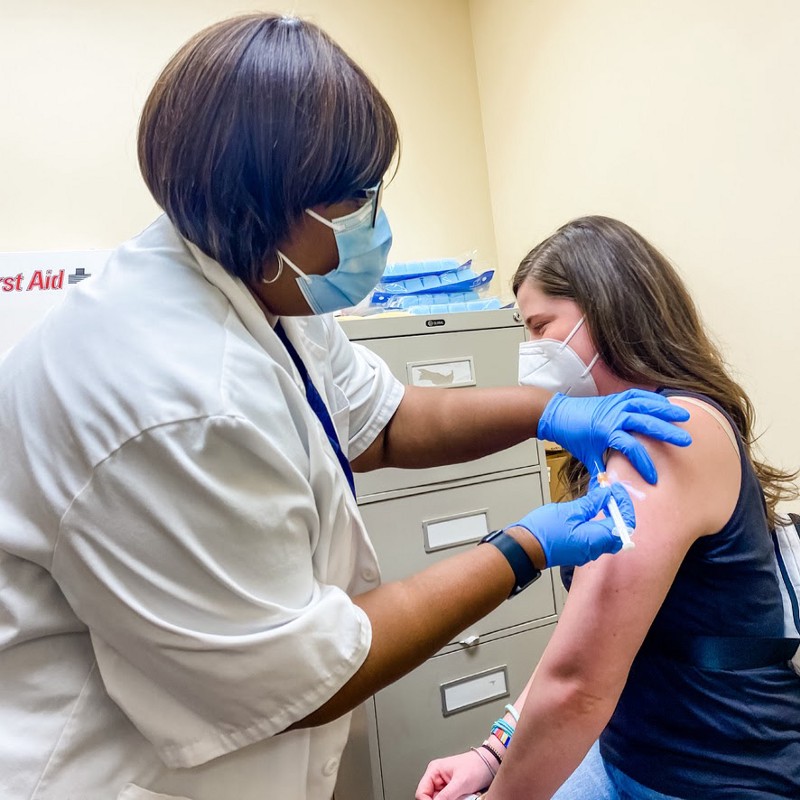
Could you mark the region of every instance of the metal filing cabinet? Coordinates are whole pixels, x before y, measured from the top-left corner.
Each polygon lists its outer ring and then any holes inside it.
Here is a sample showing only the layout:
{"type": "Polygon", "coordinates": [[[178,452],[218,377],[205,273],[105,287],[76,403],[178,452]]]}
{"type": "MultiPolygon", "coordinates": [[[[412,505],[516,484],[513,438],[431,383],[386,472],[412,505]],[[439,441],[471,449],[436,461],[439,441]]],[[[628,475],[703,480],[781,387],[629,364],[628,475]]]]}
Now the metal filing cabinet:
{"type": "MultiPolygon", "coordinates": [[[[409,800],[430,759],[462,751],[486,738],[489,724],[524,687],[554,628],[562,599],[548,570],[538,582],[463,632],[415,671],[380,692],[354,712],[350,738],[342,758],[335,800],[409,800]]],[[[485,533],[516,521],[533,508],[550,499],[544,448],[533,440],[470,463],[420,470],[387,469],[355,476],[358,501],[380,563],[384,582],[400,579],[473,546],[485,533]]],[[[447,387],[455,391],[464,386],[494,387],[516,385],[518,344],[525,339],[516,309],[441,315],[342,320],[346,335],[380,355],[404,384],[447,387]]]]}

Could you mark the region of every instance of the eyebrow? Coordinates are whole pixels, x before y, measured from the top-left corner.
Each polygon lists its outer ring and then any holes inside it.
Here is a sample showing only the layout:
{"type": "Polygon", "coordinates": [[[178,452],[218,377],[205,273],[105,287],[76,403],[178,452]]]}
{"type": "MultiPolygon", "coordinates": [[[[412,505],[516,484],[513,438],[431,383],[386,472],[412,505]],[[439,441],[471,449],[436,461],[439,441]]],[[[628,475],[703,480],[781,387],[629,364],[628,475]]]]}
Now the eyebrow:
{"type": "Polygon", "coordinates": [[[544,318],[548,317],[548,312],[540,312],[531,315],[525,319],[525,325],[528,327],[532,327],[536,323],[540,322],[544,318]]]}

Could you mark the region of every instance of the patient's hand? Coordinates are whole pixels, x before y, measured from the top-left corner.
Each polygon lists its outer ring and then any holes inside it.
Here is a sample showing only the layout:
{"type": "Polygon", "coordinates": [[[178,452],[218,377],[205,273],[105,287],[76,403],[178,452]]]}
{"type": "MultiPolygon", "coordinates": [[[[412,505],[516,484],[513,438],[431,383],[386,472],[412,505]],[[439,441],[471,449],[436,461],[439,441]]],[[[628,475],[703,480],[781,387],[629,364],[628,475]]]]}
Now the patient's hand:
{"type": "MultiPolygon", "coordinates": [[[[494,777],[481,757],[472,750],[464,753],[430,762],[417,788],[415,796],[416,800],[456,800],[486,788],[494,777]]],[[[491,755],[487,753],[487,758],[492,759],[491,755]]]]}

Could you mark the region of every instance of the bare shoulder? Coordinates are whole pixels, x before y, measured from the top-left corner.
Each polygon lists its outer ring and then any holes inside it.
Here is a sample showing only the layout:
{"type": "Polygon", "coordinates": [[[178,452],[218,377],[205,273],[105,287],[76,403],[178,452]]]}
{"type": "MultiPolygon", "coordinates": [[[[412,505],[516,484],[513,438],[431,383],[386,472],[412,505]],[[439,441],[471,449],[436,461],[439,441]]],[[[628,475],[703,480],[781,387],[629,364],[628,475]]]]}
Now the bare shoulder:
{"type": "Polygon", "coordinates": [[[709,402],[695,397],[678,395],[667,398],[670,403],[686,409],[691,415],[687,427],[691,433],[694,428],[705,443],[719,443],[720,437],[713,434],[722,433],[729,444],[734,456],[738,461],[739,453],[736,435],[733,427],[724,414],[709,402]]]}
{"type": "Polygon", "coordinates": [[[688,421],[679,425],[692,435],[692,444],[683,448],[644,438],[641,439],[654,462],[659,476],[658,484],[654,487],[647,485],[624,457],[616,454],[609,460],[609,470],[614,469],[619,479],[651,496],[661,496],[666,503],[678,502],[693,516],[699,535],[711,534],[722,528],[731,516],[739,495],[741,476],[741,463],[735,435],[729,422],[713,405],[693,397],[675,396],[669,398],[670,402],[687,410],[691,416],[688,421]]]}

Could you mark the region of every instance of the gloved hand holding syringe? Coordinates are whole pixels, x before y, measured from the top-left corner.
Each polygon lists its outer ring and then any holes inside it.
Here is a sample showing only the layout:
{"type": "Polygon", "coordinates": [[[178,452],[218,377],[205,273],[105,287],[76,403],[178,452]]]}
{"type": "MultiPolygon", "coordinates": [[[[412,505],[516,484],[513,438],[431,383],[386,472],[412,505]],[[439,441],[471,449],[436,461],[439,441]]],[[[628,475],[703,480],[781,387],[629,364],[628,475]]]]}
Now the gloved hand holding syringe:
{"type": "MultiPolygon", "coordinates": [[[[631,537],[632,530],[626,524],[623,518],[616,500],[613,495],[608,499],[607,508],[613,521],[615,531],[622,541],[622,550],[632,549],[635,545],[631,537]]],[[[596,462],[597,473],[595,477],[598,483],[602,487],[610,487],[612,483],[602,465],[596,462]]]]}
{"type": "MultiPolygon", "coordinates": [[[[624,520],[618,504],[613,495],[610,495],[607,501],[606,506],[611,517],[614,523],[614,529],[617,535],[622,541],[622,550],[632,549],[635,545],[631,538],[632,529],[627,526],[624,520]]],[[[596,462],[595,464],[597,471],[594,477],[599,485],[604,488],[610,487],[612,483],[607,474],[600,464],[596,462]]],[[[484,797],[484,793],[488,790],[483,790],[482,792],[463,795],[458,800],[479,800],[484,797]]]]}

